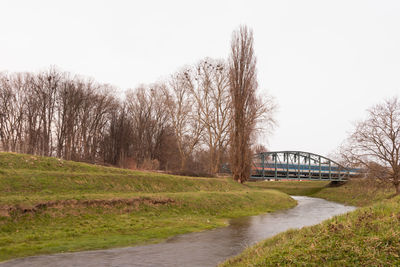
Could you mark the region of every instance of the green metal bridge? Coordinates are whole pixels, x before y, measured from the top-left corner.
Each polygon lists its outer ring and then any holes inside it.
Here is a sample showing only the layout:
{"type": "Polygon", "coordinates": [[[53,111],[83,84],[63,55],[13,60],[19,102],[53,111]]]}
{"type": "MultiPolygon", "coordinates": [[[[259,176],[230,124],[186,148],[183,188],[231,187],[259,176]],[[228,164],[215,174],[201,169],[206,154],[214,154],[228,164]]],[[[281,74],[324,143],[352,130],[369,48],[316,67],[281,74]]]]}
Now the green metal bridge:
{"type": "Polygon", "coordinates": [[[353,169],[347,168],[332,160],[323,156],[312,153],[300,151],[275,151],[271,152],[264,152],[254,155],[252,168],[251,179],[259,179],[264,180],[268,179],[275,180],[314,180],[337,181],[345,181],[352,177],[358,176],[362,173],[361,169],[353,169]]]}

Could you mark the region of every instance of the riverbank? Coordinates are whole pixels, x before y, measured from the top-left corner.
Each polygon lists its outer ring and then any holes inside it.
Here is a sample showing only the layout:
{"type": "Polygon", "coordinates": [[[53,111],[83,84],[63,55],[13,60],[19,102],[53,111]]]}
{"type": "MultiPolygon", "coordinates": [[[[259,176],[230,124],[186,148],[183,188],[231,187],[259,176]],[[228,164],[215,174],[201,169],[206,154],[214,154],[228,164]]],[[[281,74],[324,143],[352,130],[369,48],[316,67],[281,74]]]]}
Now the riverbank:
{"type": "Polygon", "coordinates": [[[249,187],[256,189],[271,189],[280,191],[290,195],[296,195],[316,197],[344,204],[360,207],[366,206],[388,198],[394,195],[395,191],[391,185],[381,185],[379,186],[364,179],[355,179],[349,181],[343,185],[339,186],[331,186],[329,182],[325,181],[266,181],[252,182],[248,183],[249,187]]]}
{"type": "Polygon", "coordinates": [[[335,217],[320,224],[310,227],[306,227],[299,230],[290,230],[274,237],[263,241],[245,251],[241,254],[225,262],[222,266],[278,266],[283,265],[300,266],[304,265],[311,266],[350,266],[354,265],[361,266],[371,265],[380,266],[395,266],[400,264],[400,196],[392,198],[394,191],[389,187],[378,187],[361,180],[354,180],[340,187],[329,187],[319,182],[296,182],[289,182],[285,186],[285,182],[279,182],[275,185],[271,182],[253,186],[267,188],[275,187],[287,188],[281,191],[293,190],[295,186],[298,194],[303,190],[309,193],[309,188],[313,187],[315,191],[309,195],[324,198],[329,200],[363,207],[353,212],[335,217]],[[316,189],[319,185],[321,189],[316,189]]]}
{"type": "Polygon", "coordinates": [[[294,207],[297,203],[287,195],[278,191],[241,185],[226,178],[198,178],[177,176],[112,168],[42,157],[9,153],[0,153],[0,244],[0,261],[26,256],[61,252],[87,250],[126,246],[158,242],[168,237],[179,234],[204,230],[226,225],[228,219],[243,216],[247,216],[294,207]]]}
{"type": "Polygon", "coordinates": [[[32,267],[53,267],[55,262],[60,266],[71,266],[71,262],[76,266],[94,266],[98,267],[119,266],[154,266],[173,267],[180,266],[203,267],[213,267],[230,257],[242,252],[247,245],[275,235],[289,229],[316,224],[333,216],[355,209],[351,207],[321,199],[301,196],[296,196],[297,206],[287,210],[253,216],[243,217],[229,220],[229,226],[206,231],[175,236],[162,243],[141,246],[70,253],[63,253],[31,257],[13,260],[3,266],[23,267],[28,265],[32,267]]]}

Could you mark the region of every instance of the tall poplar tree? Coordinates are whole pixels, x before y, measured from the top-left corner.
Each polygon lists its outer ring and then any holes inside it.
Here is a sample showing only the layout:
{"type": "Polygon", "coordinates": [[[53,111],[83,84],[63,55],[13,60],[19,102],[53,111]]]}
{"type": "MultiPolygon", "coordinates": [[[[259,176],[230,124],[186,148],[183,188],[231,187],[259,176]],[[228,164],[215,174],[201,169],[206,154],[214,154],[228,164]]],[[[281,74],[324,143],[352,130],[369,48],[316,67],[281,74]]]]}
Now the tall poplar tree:
{"type": "Polygon", "coordinates": [[[233,32],[231,44],[231,52],[229,60],[229,68],[230,92],[232,100],[233,116],[231,131],[230,149],[231,169],[233,177],[236,181],[242,183],[249,178],[251,169],[251,144],[250,140],[255,129],[257,118],[256,90],[258,86],[256,68],[256,57],[254,51],[254,40],[252,30],[245,26],[241,26],[239,29],[233,32]]]}

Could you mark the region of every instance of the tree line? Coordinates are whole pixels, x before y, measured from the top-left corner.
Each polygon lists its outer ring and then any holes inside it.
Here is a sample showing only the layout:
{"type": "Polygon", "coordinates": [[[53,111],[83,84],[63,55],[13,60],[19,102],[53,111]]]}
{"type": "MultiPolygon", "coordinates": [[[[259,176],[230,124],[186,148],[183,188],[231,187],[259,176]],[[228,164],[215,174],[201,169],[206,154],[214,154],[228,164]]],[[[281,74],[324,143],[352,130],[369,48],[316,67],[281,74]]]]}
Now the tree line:
{"type": "Polygon", "coordinates": [[[193,65],[182,68],[164,81],[127,90],[123,99],[118,95],[115,87],[76,75],[61,71],[54,67],[38,73],[0,73],[0,138],[1,150],[47,156],[53,156],[69,160],[101,163],[133,168],[199,172],[213,174],[219,172],[223,163],[230,162],[238,181],[245,181],[250,171],[251,147],[259,121],[272,125],[274,104],[270,98],[263,98],[256,95],[257,84],[252,31],[244,26],[233,33],[231,54],[228,60],[219,60],[207,58],[193,65]]]}

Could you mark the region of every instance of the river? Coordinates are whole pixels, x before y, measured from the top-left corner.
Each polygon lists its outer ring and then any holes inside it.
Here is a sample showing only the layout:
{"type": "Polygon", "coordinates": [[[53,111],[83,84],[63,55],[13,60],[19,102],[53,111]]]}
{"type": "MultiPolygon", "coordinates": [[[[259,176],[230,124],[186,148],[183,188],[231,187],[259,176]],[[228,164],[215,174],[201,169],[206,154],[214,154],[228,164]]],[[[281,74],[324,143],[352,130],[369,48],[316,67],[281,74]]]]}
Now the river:
{"type": "Polygon", "coordinates": [[[22,258],[0,264],[1,267],[16,266],[38,266],[42,267],[51,266],[91,266],[95,267],[110,266],[199,266],[214,266],[233,256],[238,254],[247,247],[257,242],[292,228],[299,228],[316,224],[333,216],[354,210],[355,207],[347,206],[317,198],[313,198],[301,196],[293,196],[298,202],[297,206],[288,210],[230,220],[229,226],[212,230],[181,235],[170,238],[164,242],[150,245],[102,250],[67,253],[22,258]]]}

